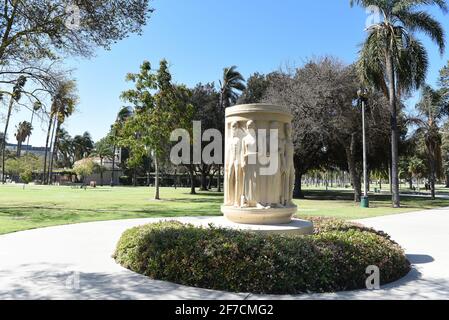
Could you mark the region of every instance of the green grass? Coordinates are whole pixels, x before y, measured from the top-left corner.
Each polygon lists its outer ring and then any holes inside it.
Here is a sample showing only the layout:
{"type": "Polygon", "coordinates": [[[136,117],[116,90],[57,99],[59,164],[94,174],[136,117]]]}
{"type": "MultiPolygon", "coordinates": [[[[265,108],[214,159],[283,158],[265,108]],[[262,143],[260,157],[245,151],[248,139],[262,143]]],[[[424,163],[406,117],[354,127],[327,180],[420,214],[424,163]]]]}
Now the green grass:
{"type": "Polygon", "coordinates": [[[353,202],[353,193],[347,190],[342,189],[338,190],[330,190],[326,191],[320,190],[305,190],[306,199],[296,201],[299,207],[299,214],[303,216],[322,216],[339,218],[344,219],[359,219],[387,215],[404,213],[429,209],[445,207],[449,207],[449,199],[444,199],[438,198],[432,201],[430,198],[413,196],[401,197],[401,209],[395,209],[391,207],[391,196],[382,194],[370,194],[370,209],[362,208],[357,204],[353,202]]]}
{"type": "MultiPolygon", "coordinates": [[[[188,189],[161,188],[162,201],[152,201],[154,190],[149,188],[105,187],[85,190],[66,187],[34,186],[26,186],[24,190],[21,185],[0,186],[0,234],[41,227],[65,224],[93,221],[137,218],[160,217],[199,216],[209,216],[220,215],[220,209],[223,199],[222,194],[214,192],[207,192],[196,195],[190,195],[188,189]]],[[[371,196],[371,209],[362,209],[352,201],[352,193],[347,190],[336,190],[324,191],[312,189],[305,191],[306,199],[297,201],[300,216],[323,216],[336,217],[344,219],[354,219],[399,213],[449,206],[449,200],[439,199],[433,201],[427,198],[409,197],[403,199],[403,209],[391,209],[390,196],[382,195],[371,196]]]]}

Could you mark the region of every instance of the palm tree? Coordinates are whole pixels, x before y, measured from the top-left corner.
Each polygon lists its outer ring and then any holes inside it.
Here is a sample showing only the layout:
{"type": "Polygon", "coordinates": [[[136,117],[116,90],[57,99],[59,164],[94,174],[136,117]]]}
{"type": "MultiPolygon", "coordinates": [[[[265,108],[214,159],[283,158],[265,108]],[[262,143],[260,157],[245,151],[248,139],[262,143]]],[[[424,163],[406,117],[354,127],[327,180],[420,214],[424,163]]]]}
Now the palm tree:
{"type": "Polygon", "coordinates": [[[66,81],[61,84],[61,86],[58,98],[56,101],[57,107],[56,105],[55,124],[56,133],[54,134],[53,149],[50,160],[50,164],[49,175],[48,181],[51,182],[51,178],[52,176],[54,159],[57,155],[59,146],[58,134],[61,130],[61,126],[65,121],[69,117],[73,114],[75,110],[75,106],[79,98],[76,95],[76,83],[73,81],[66,81]]]}
{"type": "MultiPolygon", "coordinates": [[[[14,104],[14,103],[19,101],[22,95],[22,91],[28,79],[24,76],[20,76],[17,80],[10,95],[10,99],[9,101],[7,114],[5,122],[5,127],[3,133],[3,137],[7,137],[9,125],[10,120],[14,104]]],[[[6,154],[5,150],[6,146],[6,139],[2,139],[1,151],[2,153],[2,181],[3,185],[6,181],[5,170],[5,158],[6,154]]]]}
{"type": "Polygon", "coordinates": [[[428,58],[426,49],[420,41],[414,36],[413,32],[418,31],[428,35],[439,47],[441,55],[445,48],[444,31],[440,23],[421,8],[425,5],[436,5],[445,12],[447,11],[446,1],[442,0],[350,0],[351,7],[356,4],[366,8],[374,7],[378,8],[381,15],[381,20],[367,28],[368,35],[359,54],[358,68],[362,81],[367,84],[383,91],[389,102],[391,125],[392,182],[393,188],[392,200],[394,208],[400,207],[398,168],[399,157],[398,152],[398,140],[397,99],[403,94],[419,88],[424,84],[426,72],[428,67],[428,58]]]}
{"type": "Polygon", "coordinates": [[[30,122],[24,121],[22,123],[21,121],[17,127],[17,131],[15,135],[17,142],[17,157],[21,157],[21,152],[23,141],[24,143],[27,138],[29,138],[32,132],[33,128],[30,122]]]}
{"type": "Polygon", "coordinates": [[[74,155],[73,140],[72,138],[67,131],[63,128],[62,128],[55,134],[57,134],[58,144],[58,150],[57,150],[60,156],[60,158],[59,165],[65,168],[70,168],[73,166],[74,160],[74,155]]]}
{"type": "MultiPolygon", "coordinates": [[[[232,66],[223,69],[223,78],[219,81],[220,85],[220,102],[219,102],[221,110],[217,110],[222,113],[224,109],[233,105],[237,102],[239,96],[237,92],[243,92],[246,88],[245,83],[244,85],[245,80],[241,73],[236,70],[238,66],[232,66]]],[[[221,166],[218,166],[218,192],[221,192],[221,166]]]]}
{"type": "MultiPolygon", "coordinates": [[[[42,103],[40,101],[36,101],[33,106],[31,119],[30,122],[31,126],[32,126],[35,114],[42,109],[42,103]]],[[[26,145],[27,145],[27,152],[28,154],[29,144],[30,134],[27,139],[26,145]]]]}
{"type": "Polygon", "coordinates": [[[412,179],[415,178],[417,183],[417,188],[419,191],[419,179],[422,174],[424,171],[424,163],[419,157],[415,156],[411,158],[410,158],[408,162],[408,171],[412,178],[412,179]]]}
{"type": "Polygon", "coordinates": [[[83,135],[78,135],[73,138],[74,158],[75,162],[85,158],[89,156],[94,148],[94,144],[89,132],[84,132],[83,135]]]}
{"type": "Polygon", "coordinates": [[[240,92],[244,91],[246,87],[244,83],[245,81],[244,77],[235,69],[237,69],[236,65],[228,68],[224,68],[223,73],[223,77],[220,81],[220,105],[223,109],[228,107],[236,103],[238,99],[239,95],[236,91],[240,92]]]}
{"type": "Polygon", "coordinates": [[[415,135],[424,137],[430,171],[430,179],[431,195],[432,199],[435,199],[435,183],[437,174],[441,174],[441,156],[442,138],[440,126],[440,121],[448,114],[449,106],[445,100],[441,91],[435,91],[432,87],[425,85],[422,90],[421,100],[419,102],[416,106],[416,108],[420,113],[418,117],[412,117],[408,119],[408,122],[418,126],[415,135]]]}
{"type": "MultiPolygon", "coordinates": [[[[61,81],[54,94],[52,99],[52,103],[50,111],[48,115],[49,117],[45,149],[44,164],[43,183],[45,184],[48,182],[47,175],[51,177],[51,170],[47,170],[48,151],[54,150],[54,147],[49,149],[50,139],[52,135],[51,144],[55,147],[57,141],[53,141],[53,137],[57,137],[56,131],[57,132],[64,120],[73,113],[77,98],[74,92],[76,88],[75,82],[71,81],[61,81]]],[[[54,152],[51,152],[50,163],[53,159],[54,152]]]]}

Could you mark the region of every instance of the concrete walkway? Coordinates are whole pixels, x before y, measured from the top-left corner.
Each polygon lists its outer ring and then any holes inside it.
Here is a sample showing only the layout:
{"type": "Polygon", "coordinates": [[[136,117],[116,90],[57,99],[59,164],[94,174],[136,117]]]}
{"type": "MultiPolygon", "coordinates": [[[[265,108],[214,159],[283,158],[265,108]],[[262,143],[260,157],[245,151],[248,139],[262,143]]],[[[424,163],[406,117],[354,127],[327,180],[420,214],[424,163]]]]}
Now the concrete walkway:
{"type": "MultiPolygon", "coordinates": [[[[249,294],[235,294],[182,286],[160,281],[155,281],[120,267],[111,257],[117,241],[124,230],[134,226],[156,221],[160,219],[144,219],[98,222],[38,229],[0,236],[0,299],[268,299],[434,299],[449,299],[449,208],[362,220],[364,224],[387,232],[406,249],[409,258],[414,265],[413,271],[403,279],[376,291],[367,290],[329,294],[290,296],[260,296],[249,294]]],[[[197,221],[205,218],[185,218],[181,221],[197,221]]]]}

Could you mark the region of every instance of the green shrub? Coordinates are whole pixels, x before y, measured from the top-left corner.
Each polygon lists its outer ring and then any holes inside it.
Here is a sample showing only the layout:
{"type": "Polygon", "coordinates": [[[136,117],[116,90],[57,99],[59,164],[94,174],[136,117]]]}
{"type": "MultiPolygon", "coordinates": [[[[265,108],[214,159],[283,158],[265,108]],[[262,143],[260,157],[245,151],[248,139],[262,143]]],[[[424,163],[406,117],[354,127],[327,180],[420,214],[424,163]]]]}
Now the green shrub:
{"type": "Polygon", "coordinates": [[[308,236],[294,236],[266,235],[213,228],[200,228],[175,222],[163,222],[134,228],[126,231],[119,241],[114,257],[118,263],[127,268],[155,279],[168,281],[190,286],[235,292],[242,292],[280,294],[295,294],[307,292],[330,292],[365,288],[366,268],[371,265],[380,267],[382,283],[390,282],[404,276],[409,270],[409,265],[401,248],[387,238],[369,231],[347,228],[342,232],[339,225],[333,230],[327,225],[327,231],[308,236]]]}

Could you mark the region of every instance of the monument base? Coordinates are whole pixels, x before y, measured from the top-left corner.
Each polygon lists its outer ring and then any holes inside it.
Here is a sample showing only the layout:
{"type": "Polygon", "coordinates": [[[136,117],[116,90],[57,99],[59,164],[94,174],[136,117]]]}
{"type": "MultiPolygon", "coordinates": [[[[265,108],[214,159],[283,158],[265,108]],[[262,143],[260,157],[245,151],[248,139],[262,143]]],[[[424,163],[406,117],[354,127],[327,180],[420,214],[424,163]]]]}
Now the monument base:
{"type": "Polygon", "coordinates": [[[205,227],[212,225],[218,228],[237,230],[250,232],[270,234],[298,235],[307,235],[313,233],[313,223],[308,221],[297,219],[293,219],[290,223],[286,224],[263,225],[247,224],[239,224],[231,222],[227,218],[223,217],[217,217],[213,218],[200,219],[194,222],[190,221],[188,223],[198,226],[205,227]]]}
{"type": "Polygon", "coordinates": [[[271,208],[267,209],[261,208],[238,208],[230,206],[222,206],[221,209],[222,212],[227,219],[235,223],[242,224],[266,225],[281,224],[289,224],[292,220],[292,218],[297,211],[297,206],[291,206],[283,208],[271,208]]]}

